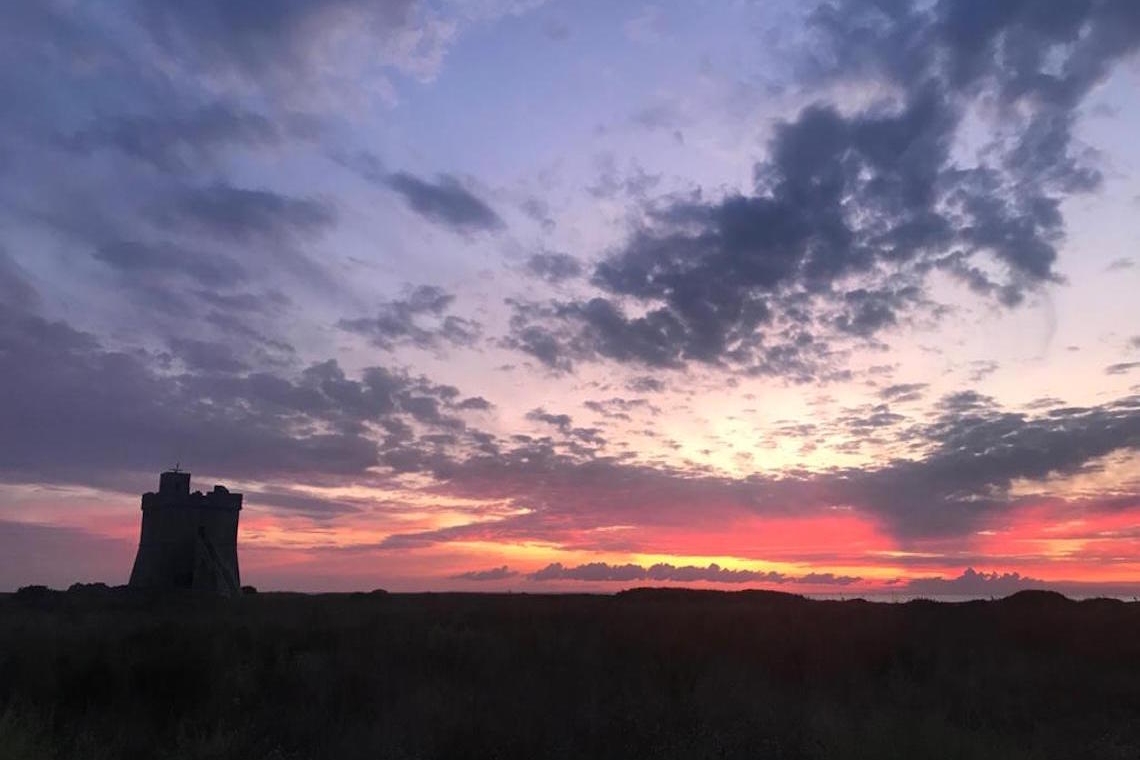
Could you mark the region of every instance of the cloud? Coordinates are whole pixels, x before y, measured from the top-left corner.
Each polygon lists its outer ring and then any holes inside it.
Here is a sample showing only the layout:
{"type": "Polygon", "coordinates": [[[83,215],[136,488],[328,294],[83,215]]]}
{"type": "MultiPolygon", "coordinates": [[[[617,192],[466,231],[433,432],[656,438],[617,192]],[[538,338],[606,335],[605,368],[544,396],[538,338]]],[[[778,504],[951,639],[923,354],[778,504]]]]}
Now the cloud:
{"type": "Polygon", "coordinates": [[[883,400],[899,403],[921,399],[924,391],[928,388],[928,384],[924,383],[912,383],[910,384],[894,384],[879,390],[879,395],[883,400]]]}
{"type": "Polygon", "coordinates": [[[520,204],[520,210],[528,217],[538,223],[543,231],[547,233],[553,232],[557,226],[557,222],[552,218],[549,204],[540,198],[531,196],[520,204]]]}
{"type": "Polygon", "coordinates": [[[330,519],[342,515],[362,512],[366,505],[359,505],[345,499],[331,499],[315,496],[307,492],[281,488],[270,488],[257,490],[245,489],[243,492],[245,505],[255,504],[259,507],[269,507],[291,513],[302,514],[315,519],[330,519]]]}
{"type": "Polygon", "coordinates": [[[538,278],[554,284],[579,277],[583,272],[582,266],[578,260],[568,254],[555,252],[545,252],[532,255],[526,262],[526,270],[532,275],[538,278]]]}
{"type": "Polygon", "coordinates": [[[551,425],[563,430],[569,429],[572,424],[572,419],[569,415],[563,414],[552,414],[547,412],[541,408],[535,408],[528,412],[526,416],[527,420],[537,421],[551,425]]]}
{"type": "Polygon", "coordinates": [[[1135,262],[1129,258],[1117,258],[1109,263],[1104,270],[1110,272],[1130,270],[1136,266],[1135,262]]]}
{"type": "Polygon", "coordinates": [[[841,78],[896,93],[853,112],[821,99],[774,127],[766,158],[753,167],[753,187],[706,199],[701,191],[644,202],[642,221],[621,248],[596,266],[591,282],[606,295],[525,315],[516,321],[513,346],[564,372],[576,362],[604,360],[673,369],[692,363],[732,367],[751,373],[814,380],[839,371],[839,353],[831,344],[873,340],[914,315],[938,315],[942,307],[929,299],[926,285],[931,272],[947,272],[978,294],[1012,309],[1025,301],[1025,294],[1060,280],[1054,265],[1065,228],[1060,206],[1065,197],[1097,188],[1101,176],[1087,153],[1077,149],[1071,132],[1084,96],[1140,44],[1140,16],[1120,3],[1090,2],[1062,10],[1032,10],[1024,4],[991,15],[970,4],[880,4],[855,0],[824,5],[811,15],[819,44],[809,65],[810,81],[823,87],[841,78]],[[973,164],[954,150],[964,134],[967,111],[991,96],[998,100],[1002,129],[973,164]]]}
{"type": "Polygon", "coordinates": [[[26,272],[0,247],[0,305],[6,305],[15,311],[26,311],[31,310],[38,305],[40,299],[38,294],[28,281],[26,272]]]}
{"type": "Polygon", "coordinates": [[[170,243],[152,244],[133,241],[119,241],[98,246],[92,256],[115,270],[128,276],[169,275],[181,275],[210,288],[239,284],[246,280],[247,274],[242,266],[228,256],[205,251],[191,251],[170,243]]]}
{"type": "Polygon", "coordinates": [[[665,391],[665,384],[660,379],[649,376],[640,376],[630,379],[625,386],[632,391],[642,393],[659,393],[665,391]]]}
{"type": "Polygon", "coordinates": [[[217,102],[181,113],[114,115],[98,119],[63,139],[63,145],[76,152],[90,153],[102,150],[113,150],[164,171],[189,172],[217,159],[223,149],[233,146],[251,148],[276,145],[281,139],[281,132],[277,125],[264,116],[229,104],[217,102]]]}
{"type": "Polygon", "coordinates": [[[230,347],[222,344],[184,338],[172,338],[169,343],[171,350],[180,361],[191,371],[210,373],[237,373],[250,368],[247,364],[236,356],[230,347]]]}
{"type": "Polygon", "coordinates": [[[549,39],[556,42],[562,42],[568,39],[571,35],[571,30],[568,24],[558,19],[548,19],[541,27],[543,35],[549,39]]]}
{"type": "Polygon", "coordinates": [[[674,132],[680,128],[687,125],[687,121],[682,114],[678,104],[671,101],[661,101],[636,111],[632,117],[632,122],[651,132],[659,129],[674,132]]]}
{"type": "Polygon", "coordinates": [[[459,391],[395,369],[368,366],[357,379],[349,378],[334,360],[312,365],[299,373],[277,374],[261,371],[236,374],[240,364],[219,347],[187,340],[175,344],[186,366],[182,372],[165,369],[160,357],[143,351],[118,351],[104,347],[97,338],[67,325],[0,307],[0,355],[4,355],[6,371],[0,377],[0,395],[21,401],[0,409],[0,480],[7,482],[55,482],[105,484],[179,460],[199,469],[238,479],[270,480],[286,476],[293,482],[365,479],[384,453],[399,444],[399,431],[412,425],[425,432],[462,430],[464,424],[451,413],[459,391]]]}
{"type": "Polygon", "coordinates": [[[794,576],[772,571],[766,572],[724,568],[713,562],[705,567],[687,565],[682,567],[662,562],[646,567],[637,564],[613,565],[601,562],[594,562],[568,568],[560,563],[553,563],[526,576],[529,580],[538,581],[572,580],[577,581],[610,582],[650,581],[657,582],[704,582],[738,584],[748,583],[787,584],[849,585],[861,581],[859,577],[839,576],[829,573],[812,573],[801,576],[794,576]]]}
{"type": "Polygon", "coordinates": [[[388,173],[383,161],[371,151],[361,151],[351,152],[335,151],[331,157],[333,161],[353,172],[373,185],[382,186],[386,184],[388,173]]]}
{"type": "Polygon", "coordinates": [[[998,410],[975,395],[957,394],[944,398],[943,415],[908,432],[930,442],[929,452],[920,460],[896,461],[874,470],[844,472],[841,483],[830,483],[834,498],[885,519],[898,536],[960,534],[985,518],[1013,508],[1018,501],[1009,494],[1014,481],[1041,482],[1053,475],[1072,475],[1114,451],[1134,451],[1140,448],[1140,397],[1127,397],[1099,407],[1054,409],[1035,417],[998,410]]]}
{"type": "Polygon", "coordinates": [[[238,188],[223,182],[180,192],[155,208],[154,214],[159,221],[191,228],[225,240],[242,243],[260,240],[279,241],[297,235],[309,237],[328,230],[336,221],[335,211],[328,203],[312,199],[289,197],[270,190],[238,188]]]}
{"type": "Polygon", "coordinates": [[[845,510],[872,521],[904,546],[925,539],[968,536],[1044,496],[1034,495],[1033,486],[1048,493],[1050,480],[1092,470],[1107,455],[1140,451],[1140,396],[1125,397],[1099,406],[1050,408],[1031,414],[1006,411],[980,394],[964,392],[944,397],[931,416],[916,422],[877,408],[837,424],[862,426],[857,436],[885,436],[885,441],[905,444],[907,455],[872,465],[732,477],[689,466],[641,463],[606,454],[603,447],[584,446],[568,415],[555,415],[538,408],[527,416],[556,428],[556,437],[485,440],[482,450],[444,451],[407,440],[400,455],[436,480],[435,492],[458,497],[507,500],[528,506],[526,513],[477,523],[390,537],[384,547],[420,546],[457,541],[508,541],[551,540],[586,549],[646,550],[627,533],[598,533],[599,529],[625,525],[648,530],[655,526],[690,525],[695,519],[729,526],[751,515],[813,517],[845,510]]]}
{"type": "Polygon", "coordinates": [[[482,332],[481,324],[473,320],[446,313],[456,297],[435,286],[418,286],[405,298],[382,303],[375,318],[344,319],[338,322],[339,328],[368,337],[375,346],[390,351],[400,345],[409,345],[422,349],[435,349],[445,344],[457,347],[470,347],[476,344],[482,332]]]}
{"type": "Polygon", "coordinates": [[[462,234],[481,232],[496,232],[505,228],[505,223],[494,210],[455,177],[447,174],[439,175],[434,182],[420,178],[406,172],[387,173],[379,158],[367,151],[349,155],[336,155],[334,159],[373,185],[391,190],[401,196],[411,209],[425,219],[462,234]]]}
{"type": "Polygon", "coordinates": [[[28,281],[53,283],[42,307],[49,313],[67,301],[67,313],[93,331],[135,336],[136,344],[160,347],[174,337],[217,342],[226,334],[239,355],[290,343],[283,334],[294,321],[280,319],[294,304],[328,296],[336,272],[335,263],[308,250],[336,227],[339,214],[330,198],[296,196],[272,183],[282,175],[276,169],[251,184],[252,167],[276,165],[278,148],[311,150],[315,119],[298,113],[268,92],[253,98],[249,89],[210,78],[206,67],[195,69],[195,57],[155,48],[146,16],[161,4],[127,4],[119,13],[92,4],[67,8],[49,3],[7,15],[0,36],[0,88],[9,98],[0,118],[0,154],[7,180],[0,192],[0,205],[7,209],[3,244],[29,273],[28,281]],[[288,289],[292,297],[270,304],[267,294],[288,289]],[[241,301],[260,300],[262,309],[244,308],[241,301]]]}
{"type": "Polygon", "coordinates": [[[429,220],[462,233],[497,231],[505,226],[503,221],[489,206],[451,176],[441,175],[436,182],[426,181],[404,172],[389,175],[386,181],[388,186],[403,197],[414,211],[429,220]]]}
{"type": "Polygon", "coordinates": [[[937,597],[942,596],[966,596],[970,597],[1005,596],[1027,589],[1043,589],[1049,586],[1047,582],[1037,579],[1023,576],[1016,572],[1003,573],[993,572],[989,573],[977,571],[971,567],[963,571],[961,575],[950,579],[939,577],[917,578],[907,581],[903,587],[907,593],[918,595],[937,597]]]}
{"type": "Polygon", "coordinates": [[[1125,362],[1110,365],[1105,368],[1105,373],[1111,375],[1116,375],[1125,374],[1136,368],[1140,368],[1140,362],[1125,362]]]}
{"type": "Polygon", "coordinates": [[[307,86],[333,85],[320,75],[336,69],[368,73],[368,64],[386,66],[425,81],[435,76],[457,27],[454,19],[447,19],[412,0],[316,0],[312,1],[290,0],[268,6],[249,6],[214,0],[188,5],[171,0],[139,3],[137,14],[143,26],[172,59],[200,72],[212,72],[219,82],[236,77],[293,93],[307,86]]]}
{"type": "Polygon", "coordinates": [[[967,379],[972,383],[979,383],[987,377],[1001,368],[998,362],[990,360],[977,360],[970,363],[970,371],[967,379]]]}
{"type": "Polygon", "coordinates": [[[508,566],[504,565],[499,567],[486,570],[476,570],[459,573],[451,576],[452,579],[482,582],[497,581],[519,576],[518,572],[510,569],[508,566]]]}
{"type": "Polygon", "coordinates": [[[618,419],[626,421],[631,421],[631,413],[643,411],[655,416],[661,413],[661,409],[653,405],[646,399],[641,398],[635,399],[627,399],[619,397],[614,397],[606,400],[588,400],[582,403],[584,407],[608,419],[618,419]]]}
{"type": "Polygon", "coordinates": [[[631,162],[627,170],[620,169],[612,153],[604,153],[595,158],[599,176],[586,190],[597,199],[610,200],[624,196],[631,199],[644,200],[648,195],[662,180],[662,174],[648,174],[636,161],[631,162]]]}

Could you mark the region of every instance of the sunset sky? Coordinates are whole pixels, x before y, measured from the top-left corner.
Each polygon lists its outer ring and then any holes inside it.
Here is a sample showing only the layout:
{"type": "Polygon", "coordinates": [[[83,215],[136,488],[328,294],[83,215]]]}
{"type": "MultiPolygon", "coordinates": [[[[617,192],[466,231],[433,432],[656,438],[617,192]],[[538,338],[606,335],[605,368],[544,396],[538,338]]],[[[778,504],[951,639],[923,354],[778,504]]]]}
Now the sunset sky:
{"type": "Polygon", "coordinates": [[[829,594],[997,594],[1044,584],[1075,595],[1140,593],[1140,1],[1118,0],[909,2],[905,0],[613,2],[609,0],[132,0],[7,2],[0,16],[0,584],[126,583],[138,541],[139,499],[177,461],[204,491],[219,482],[244,493],[239,548],[243,582],[262,589],[598,591],[667,583],[829,594]]]}

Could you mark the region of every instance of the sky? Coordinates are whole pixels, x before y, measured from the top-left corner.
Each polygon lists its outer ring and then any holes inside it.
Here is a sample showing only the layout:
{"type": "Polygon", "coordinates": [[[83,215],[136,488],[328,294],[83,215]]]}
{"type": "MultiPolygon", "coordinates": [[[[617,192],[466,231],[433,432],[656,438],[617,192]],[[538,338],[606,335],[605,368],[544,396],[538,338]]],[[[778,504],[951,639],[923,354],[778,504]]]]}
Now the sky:
{"type": "Polygon", "coordinates": [[[613,591],[643,584],[775,589],[807,594],[997,595],[1027,587],[1131,597],[1140,586],[1140,214],[1140,4],[1130,0],[836,0],[828,2],[517,0],[47,0],[0,9],[0,587],[126,581],[138,542],[140,496],[177,462],[203,491],[218,482],[245,494],[238,541],[243,582],[265,590],[613,591]]]}

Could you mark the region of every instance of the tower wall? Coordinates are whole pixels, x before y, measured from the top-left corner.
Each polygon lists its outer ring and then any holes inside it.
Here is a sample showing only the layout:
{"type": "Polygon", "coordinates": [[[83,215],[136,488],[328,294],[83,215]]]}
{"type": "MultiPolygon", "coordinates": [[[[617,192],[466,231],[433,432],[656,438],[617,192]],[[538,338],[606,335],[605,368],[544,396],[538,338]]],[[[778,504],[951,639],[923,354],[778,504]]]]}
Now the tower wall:
{"type": "Polygon", "coordinates": [[[154,588],[169,588],[188,587],[192,585],[194,518],[191,510],[144,497],[142,510],[143,514],[139,547],[129,585],[154,588]]]}
{"type": "Polygon", "coordinates": [[[190,473],[174,470],[176,471],[167,471],[160,474],[160,483],[159,494],[166,496],[177,497],[188,497],[190,494],[190,473]]]}
{"type": "Polygon", "coordinates": [[[237,551],[237,532],[242,496],[217,485],[209,494],[189,493],[189,473],[173,472],[161,475],[159,493],[145,493],[142,498],[142,521],[139,546],[130,579],[130,586],[160,589],[184,588],[225,595],[240,593],[240,578],[237,551]]]}
{"type": "MultiPolygon", "coordinates": [[[[237,540],[238,522],[241,494],[225,494],[230,497],[236,497],[236,502],[230,500],[226,503],[212,505],[195,509],[196,553],[196,565],[193,582],[195,588],[223,593],[228,589],[240,590],[240,577],[237,553],[237,540]],[[204,562],[203,554],[207,554],[210,562],[204,562]]],[[[215,491],[208,496],[214,497],[215,491]]]]}

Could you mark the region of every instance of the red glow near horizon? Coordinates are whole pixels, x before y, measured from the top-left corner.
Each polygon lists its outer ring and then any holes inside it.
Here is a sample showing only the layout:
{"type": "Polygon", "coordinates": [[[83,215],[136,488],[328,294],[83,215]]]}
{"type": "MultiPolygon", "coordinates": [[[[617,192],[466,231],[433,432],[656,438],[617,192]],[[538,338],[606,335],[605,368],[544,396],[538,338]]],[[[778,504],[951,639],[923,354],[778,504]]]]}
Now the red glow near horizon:
{"type": "MultiPolygon", "coordinates": [[[[883,592],[913,578],[956,577],[970,566],[986,572],[1014,573],[1051,582],[1120,585],[1140,577],[1140,509],[1100,511],[1052,502],[1019,508],[989,527],[983,526],[970,535],[899,542],[878,521],[844,509],[803,517],[742,514],[721,526],[706,521],[698,531],[681,525],[625,526],[602,530],[562,530],[547,538],[506,539],[490,533],[406,548],[381,548],[384,538],[404,530],[430,528],[437,524],[421,515],[350,515],[331,520],[252,507],[244,510],[240,525],[243,580],[267,589],[352,590],[386,587],[395,590],[498,590],[520,588],[536,591],[608,590],[642,583],[529,580],[526,576],[556,562],[571,567],[593,563],[706,567],[712,562],[725,569],[780,573],[792,577],[823,573],[862,578],[858,583],[841,586],[762,583],[667,582],[671,585],[717,588],[769,587],[807,593],[883,592]],[[507,566],[511,574],[498,580],[464,581],[461,574],[507,566]]],[[[120,509],[115,498],[88,502],[69,498],[66,513],[41,496],[29,503],[29,511],[41,517],[40,525],[73,529],[106,539],[87,547],[77,540],[68,545],[69,561],[91,580],[123,582],[137,541],[138,509],[120,509]]]]}

